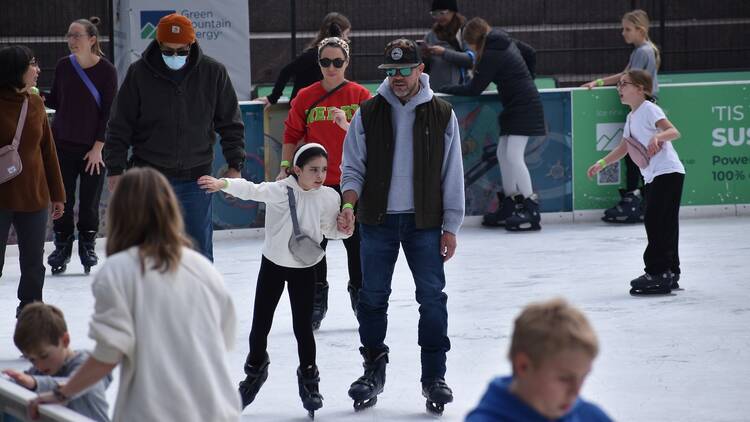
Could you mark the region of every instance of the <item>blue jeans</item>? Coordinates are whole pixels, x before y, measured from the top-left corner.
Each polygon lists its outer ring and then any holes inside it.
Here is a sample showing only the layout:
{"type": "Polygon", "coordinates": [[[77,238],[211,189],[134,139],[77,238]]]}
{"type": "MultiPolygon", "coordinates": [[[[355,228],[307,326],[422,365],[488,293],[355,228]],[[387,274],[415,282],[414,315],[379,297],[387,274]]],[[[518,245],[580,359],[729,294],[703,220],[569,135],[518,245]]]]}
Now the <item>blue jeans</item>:
{"type": "Polygon", "coordinates": [[[213,233],[212,222],[212,195],[200,189],[196,181],[189,181],[170,179],[169,180],[180,204],[187,234],[193,241],[196,250],[205,256],[213,262],[213,250],[212,237],[213,233]]]}
{"type": "Polygon", "coordinates": [[[450,348],[450,342],[447,335],[447,296],[443,291],[445,284],[445,277],[443,267],[443,258],[439,251],[441,234],[441,229],[416,229],[414,214],[387,214],[384,224],[378,225],[360,224],[363,282],[357,307],[360,340],[364,347],[374,349],[383,349],[387,328],[387,313],[393,270],[399,254],[399,246],[403,247],[405,255],[416,285],[416,299],[419,305],[418,343],[421,347],[422,381],[438,377],[444,377],[446,370],[446,353],[450,348]]]}

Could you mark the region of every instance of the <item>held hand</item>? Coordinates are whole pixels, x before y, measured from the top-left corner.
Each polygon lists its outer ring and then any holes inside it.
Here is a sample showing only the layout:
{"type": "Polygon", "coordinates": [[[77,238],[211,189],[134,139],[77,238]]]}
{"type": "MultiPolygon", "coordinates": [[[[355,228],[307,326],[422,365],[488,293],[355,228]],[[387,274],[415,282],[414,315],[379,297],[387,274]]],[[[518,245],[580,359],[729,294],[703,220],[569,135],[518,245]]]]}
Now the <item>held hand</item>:
{"type": "Polygon", "coordinates": [[[603,168],[599,163],[600,162],[596,162],[588,168],[587,173],[589,179],[592,179],[594,175],[595,175],[600,172],[603,168]]]}
{"type": "Polygon", "coordinates": [[[355,216],[353,210],[350,208],[344,208],[339,214],[337,218],[337,225],[340,231],[346,233],[353,232],[354,228],[355,220],[355,216]]]}
{"type": "Polygon", "coordinates": [[[347,132],[350,125],[347,120],[347,116],[345,112],[338,108],[332,109],[333,113],[333,120],[339,127],[347,132]]]}
{"type": "Polygon", "coordinates": [[[113,176],[109,176],[108,179],[108,188],[111,194],[115,189],[119,181],[122,176],[120,175],[115,175],[113,176]]]}
{"type": "Polygon", "coordinates": [[[38,397],[32,400],[27,407],[28,417],[33,420],[39,419],[40,416],[39,411],[39,405],[46,404],[63,404],[52,392],[46,392],[48,393],[39,394],[38,397]]]}
{"type": "Polygon", "coordinates": [[[432,46],[428,47],[430,54],[438,56],[443,55],[445,51],[445,48],[441,46],[435,45],[436,46],[432,46]]]}
{"type": "Polygon", "coordinates": [[[448,232],[443,232],[440,242],[440,252],[443,257],[443,261],[445,262],[452,258],[455,252],[457,246],[457,242],[455,234],[448,232]]]}
{"type": "Polygon", "coordinates": [[[30,390],[36,390],[36,382],[33,377],[27,374],[10,369],[2,370],[2,373],[13,379],[16,383],[30,390]]]}
{"type": "Polygon", "coordinates": [[[52,207],[51,216],[53,220],[59,219],[63,215],[64,211],[64,203],[62,202],[52,202],[52,207]]]}
{"type": "Polygon", "coordinates": [[[104,143],[98,140],[91,149],[86,154],[83,158],[86,162],[85,171],[91,175],[93,175],[95,170],[97,175],[101,174],[101,172],[105,167],[105,165],[102,156],[102,150],[104,143]]]}
{"type": "Polygon", "coordinates": [[[664,141],[659,140],[655,135],[650,141],[647,149],[648,151],[649,156],[651,157],[655,155],[659,152],[661,151],[664,141]]]}
{"type": "Polygon", "coordinates": [[[220,190],[225,187],[225,180],[217,179],[213,177],[208,175],[204,175],[199,178],[197,182],[200,188],[210,193],[216,192],[220,190]]]}

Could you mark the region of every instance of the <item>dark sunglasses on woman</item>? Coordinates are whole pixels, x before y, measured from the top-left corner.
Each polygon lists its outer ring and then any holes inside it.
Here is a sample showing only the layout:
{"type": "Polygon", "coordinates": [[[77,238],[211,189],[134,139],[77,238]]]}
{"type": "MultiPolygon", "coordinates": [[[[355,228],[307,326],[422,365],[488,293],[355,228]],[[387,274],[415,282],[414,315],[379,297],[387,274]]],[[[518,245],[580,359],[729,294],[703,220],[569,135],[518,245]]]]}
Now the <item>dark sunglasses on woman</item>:
{"type": "Polygon", "coordinates": [[[333,59],[326,58],[322,58],[320,59],[319,60],[319,65],[324,68],[330,67],[332,63],[335,68],[342,68],[344,64],[347,60],[339,58],[333,59]]]}

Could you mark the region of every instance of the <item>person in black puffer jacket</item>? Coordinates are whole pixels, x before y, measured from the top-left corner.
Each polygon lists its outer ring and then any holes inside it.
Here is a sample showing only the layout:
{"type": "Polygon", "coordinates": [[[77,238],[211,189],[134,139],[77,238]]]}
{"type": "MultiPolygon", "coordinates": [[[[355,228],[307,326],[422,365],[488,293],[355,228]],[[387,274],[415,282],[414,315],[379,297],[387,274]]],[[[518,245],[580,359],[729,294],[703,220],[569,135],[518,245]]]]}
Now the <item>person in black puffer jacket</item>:
{"type": "Polygon", "coordinates": [[[472,18],[466,25],[463,32],[464,40],[477,55],[473,79],[467,84],[442,87],[441,92],[457,95],[480,95],[491,81],[497,85],[503,108],[499,116],[500,132],[497,153],[502,178],[503,192],[498,194],[501,203],[497,212],[485,216],[482,224],[490,226],[504,226],[509,230],[537,230],[541,229],[537,195],[533,193],[530,175],[525,162],[524,153],[529,137],[547,135],[541,98],[533,80],[529,59],[535,57],[528,51],[530,47],[515,40],[502,30],[492,29],[487,22],[480,18],[472,18]]]}

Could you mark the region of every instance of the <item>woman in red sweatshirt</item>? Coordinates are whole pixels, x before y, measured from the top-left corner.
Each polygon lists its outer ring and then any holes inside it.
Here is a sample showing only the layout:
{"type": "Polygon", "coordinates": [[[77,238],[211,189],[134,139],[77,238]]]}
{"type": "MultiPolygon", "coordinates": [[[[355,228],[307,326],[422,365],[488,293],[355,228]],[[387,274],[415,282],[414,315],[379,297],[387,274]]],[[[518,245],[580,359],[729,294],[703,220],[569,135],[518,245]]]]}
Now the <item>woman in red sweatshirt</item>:
{"type": "MultiPolygon", "coordinates": [[[[327,177],[324,184],[333,188],[340,194],[340,168],[344,139],[350,122],[360,103],[372,97],[369,91],[360,85],[346,80],[345,73],[350,57],[349,45],[343,38],[331,37],[322,40],[318,45],[318,61],[324,79],[299,91],[297,95],[291,103],[291,109],[285,122],[284,142],[282,149],[281,169],[277,180],[288,177],[289,162],[297,146],[304,143],[314,142],[322,144],[329,153],[327,177]]],[[[343,242],[347,252],[349,278],[348,287],[353,310],[355,308],[362,279],[359,248],[360,238],[356,228],[354,234],[343,242]]],[[[326,258],[317,265],[316,274],[315,302],[313,309],[313,329],[318,328],[327,311],[328,284],[326,258]]],[[[328,240],[324,239],[321,245],[325,248],[328,240]]]]}

